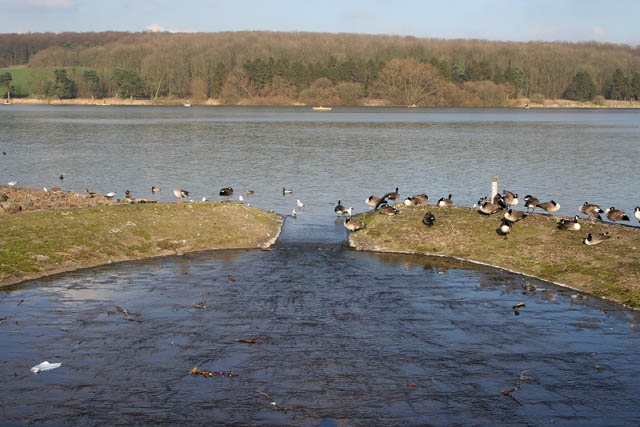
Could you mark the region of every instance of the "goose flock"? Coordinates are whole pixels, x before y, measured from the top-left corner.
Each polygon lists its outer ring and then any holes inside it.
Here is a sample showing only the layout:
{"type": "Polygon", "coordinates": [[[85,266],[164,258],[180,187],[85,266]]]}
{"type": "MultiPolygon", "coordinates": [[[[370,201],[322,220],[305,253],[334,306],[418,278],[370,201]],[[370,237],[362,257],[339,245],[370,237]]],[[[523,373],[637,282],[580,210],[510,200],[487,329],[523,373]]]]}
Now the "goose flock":
{"type": "MultiPolygon", "coordinates": [[[[520,204],[519,194],[504,189],[502,194],[498,193],[490,199],[485,197],[480,199],[474,207],[478,207],[478,213],[485,215],[493,215],[499,212],[504,212],[504,216],[496,232],[506,238],[513,230],[516,223],[523,220],[537,209],[552,214],[559,211],[561,204],[553,200],[542,202],[537,198],[531,195],[527,195],[523,198],[525,211],[513,209],[520,204]]],[[[613,206],[605,210],[594,204],[585,201],[578,209],[579,213],[599,221],[603,221],[601,214],[605,215],[607,219],[616,224],[620,221],[630,221],[629,215],[613,206]]],[[[382,215],[394,216],[400,214],[400,211],[390,204],[390,201],[396,202],[399,198],[398,187],[395,191],[387,193],[381,197],[371,195],[365,200],[366,204],[382,215]]],[[[557,228],[566,231],[578,231],[582,228],[577,214],[571,219],[561,218],[557,220],[557,228]]],[[[402,203],[407,206],[429,205],[429,197],[424,193],[407,197],[402,203]]],[[[585,245],[595,245],[603,242],[610,237],[609,232],[605,233],[589,233],[583,241],[585,245]]],[[[445,208],[454,206],[452,194],[449,194],[447,198],[442,197],[434,205],[445,208]]],[[[350,217],[343,223],[348,230],[353,231],[365,228],[366,224],[359,221],[357,229],[353,224],[354,220],[350,217]]],[[[428,227],[434,226],[437,217],[431,212],[426,212],[422,221],[428,227]]],[[[334,209],[335,213],[345,215],[352,215],[351,210],[345,209],[340,199],[334,209]]],[[[640,222],[640,207],[636,207],[634,211],[635,218],[640,222]]]]}

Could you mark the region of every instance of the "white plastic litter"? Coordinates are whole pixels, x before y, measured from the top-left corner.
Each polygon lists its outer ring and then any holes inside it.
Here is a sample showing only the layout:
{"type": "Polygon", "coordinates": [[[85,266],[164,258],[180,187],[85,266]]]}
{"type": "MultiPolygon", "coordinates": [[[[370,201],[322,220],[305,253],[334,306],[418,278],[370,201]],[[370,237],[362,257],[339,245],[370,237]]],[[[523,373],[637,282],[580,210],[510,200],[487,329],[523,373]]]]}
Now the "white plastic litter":
{"type": "Polygon", "coordinates": [[[59,367],[63,364],[61,363],[50,363],[47,361],[45,361],[31,368],[31,373],[32,371],[35,375],[36,374],[42,371],[46,371],[54,369],[59,367]]]}

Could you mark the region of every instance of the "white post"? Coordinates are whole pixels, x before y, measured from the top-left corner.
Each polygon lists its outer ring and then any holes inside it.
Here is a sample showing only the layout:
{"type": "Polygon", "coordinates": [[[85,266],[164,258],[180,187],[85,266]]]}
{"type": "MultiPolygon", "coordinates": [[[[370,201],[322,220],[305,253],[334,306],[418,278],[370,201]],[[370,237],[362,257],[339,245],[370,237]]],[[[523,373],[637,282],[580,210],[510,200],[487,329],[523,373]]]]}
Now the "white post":
{"type": "Polygon", "coordinates": [[[499,177],[495,176],[492,178],[491,195],[491,201],[498,193],[498,178],[499,177]]]}

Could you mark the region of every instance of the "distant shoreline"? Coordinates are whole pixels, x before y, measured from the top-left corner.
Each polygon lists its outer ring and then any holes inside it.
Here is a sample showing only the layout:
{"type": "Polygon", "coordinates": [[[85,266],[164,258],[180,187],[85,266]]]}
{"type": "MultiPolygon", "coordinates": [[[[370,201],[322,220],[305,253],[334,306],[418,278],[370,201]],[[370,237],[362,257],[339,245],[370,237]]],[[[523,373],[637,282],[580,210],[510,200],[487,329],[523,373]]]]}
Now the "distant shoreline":
{"type": "MultiPolygon", "coordinates": [[[[1,105],[83,105],[106,106],[186,106],[185,104],[192,106],[259,106],[272,107],[276,106],[295,107],[310,107],[314,106],[298,102],[282,103],[270,103],[263,99],[245,99],[233,104],[224,104],[218,99],[209,99],[198,103],[187,99],[159,99],[155,100],[147,99],[125,99],[115,98],[93,99],[80,98],[68,99],[39,99],[26,97],[28,98],[12,98],[10,104],[5,101],[1,105]]],[[[583,102],[561,99],[547,100],[542,104],[531,103],[526,99],[512,100],[508,105],[500,107],[460,107],[473,109],[494,108],[524,108],[526,104],[530,109],[552,109],[569,108],[592,109],[633,109],[640,108],[640,101],[623,101],[607,100],[601,105],[590,102],[583,102]]],[[[378,99],[369,99],[358,105],[346,106],[344,107],[409,107],[404,105],[394,105],[378,99]]],[[[455,107],[442,107],[420,106],[418,108],[457,108],[455,107]]]]}

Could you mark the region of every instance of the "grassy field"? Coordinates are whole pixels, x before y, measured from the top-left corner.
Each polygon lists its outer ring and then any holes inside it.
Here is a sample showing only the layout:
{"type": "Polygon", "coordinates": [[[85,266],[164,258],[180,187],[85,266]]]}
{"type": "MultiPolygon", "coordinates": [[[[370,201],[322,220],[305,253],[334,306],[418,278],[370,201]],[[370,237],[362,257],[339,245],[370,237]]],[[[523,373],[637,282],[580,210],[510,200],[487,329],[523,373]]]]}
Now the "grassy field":
{"type": "Polygon", "coordinates": [[[222,249],[267,247],[274,242],[279,234],[283,219],[278,215],[234,202],[170,204],[148,204],[94,207],[30,212],[0,216],[0,286],[61,272],[122,261],[208,250],[222,249]]]}
{"type": "Polygon", "coordinates": [[[503,215],[483,216],[470,207],[439,208],[434,206],[402,207],[400,216],[390,217],[372,211],[356,217],[366,223],[366,229],[351,233],[349,240],[351,245],[360,250],[413,253],[457,258],[490,265],[508,270],[533,276],[618,302],[634,308],[640,307],[640,229],[580,219],[581,231],[564,231],[557,228],[557,217],[541,215],[532,215],[514,225],[513,229],[506,239],[496,233],[503,215]],[[587,246],[582,242],[589,232],[610,232],[611,239],[594,246],[587,246]],[[429,229],[421,222],[426,211],[432,212],[436,217],[436,224],[429,229]]]}

